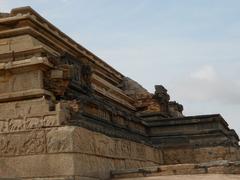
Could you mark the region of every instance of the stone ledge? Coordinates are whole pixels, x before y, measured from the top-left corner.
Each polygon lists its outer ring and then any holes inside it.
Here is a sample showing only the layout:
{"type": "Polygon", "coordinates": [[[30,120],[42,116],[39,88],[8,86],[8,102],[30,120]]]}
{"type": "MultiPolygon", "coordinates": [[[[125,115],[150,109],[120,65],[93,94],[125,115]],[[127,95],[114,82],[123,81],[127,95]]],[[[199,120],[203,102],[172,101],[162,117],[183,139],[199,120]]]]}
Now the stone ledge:
{"type": "Polygon", "coordinates": [[[19,100],[24,100],[28,99],[33,98],[41,97],[46,95],[53,98],[53,94],[50,92],[46,90],[42,89],[33,89],[31,90],[21,91],[9,93],[1,94],[0,96],[0,100],[1,104],[3,102],[7,102],[19,100]]]}
{"type": "Polygon", "coordinates": [[[13,69],[21,69],[22,72],[22,69],[30,66],[41,66],[45,68],[52,68],[53,66],[53,65],[49,63],[49,62],[46,58],[40,57],[31,57],[33,58],[21,60],[12,62],[4,63],[0,63],[0,70],[6,71],[7,70],[11,70],[12,73],[13,69]]]}
{"type": "Polygon", "coordinates": [[[215,174],[203,174],[201,175],[176,175],[164,176],[146,177],[128,178],[124,178],[124,180],[194,180],[192,179],[197,180],[239,180],[240,176],[240,175],[233,175],[215,174]]]}
{"type": "Polygon", "coordinates": [[[162,176],[175,175],[179,175],[206,174],[240,174],[240,161],[231,162],[229,161],[223,160],[221,161],[215,161],[206,163],[196,164],[186,164],[168,165],[149,167],[138,169],[120,170],[111,172],[111,176],[115,179],[122,178],[126,178],[147,177],[162,176]]]}

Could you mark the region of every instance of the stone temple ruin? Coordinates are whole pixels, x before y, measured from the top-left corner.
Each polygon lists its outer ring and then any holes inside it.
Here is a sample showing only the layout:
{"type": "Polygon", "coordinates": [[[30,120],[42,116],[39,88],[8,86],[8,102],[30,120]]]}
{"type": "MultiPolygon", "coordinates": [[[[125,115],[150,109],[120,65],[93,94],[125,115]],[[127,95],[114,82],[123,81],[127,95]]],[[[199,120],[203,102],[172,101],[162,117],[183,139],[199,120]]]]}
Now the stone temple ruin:
{"type": "Polygon", "coordinates": [[[183,106],[175,101],[171,101],[166,89],[160,85],[155,86],[155,93],[150,93],[135,81],[123,75],[85,48],[78,44],[50,23],[29,7],[15,8],[9,13],[0,13],[0,178],[36,180],[73,180],[120,179],[137,177],[188,174],[240,174],[240,156],[238,135],[228,125],[220,114],[195,116],[186,116],[182,114],[183,106]]]}

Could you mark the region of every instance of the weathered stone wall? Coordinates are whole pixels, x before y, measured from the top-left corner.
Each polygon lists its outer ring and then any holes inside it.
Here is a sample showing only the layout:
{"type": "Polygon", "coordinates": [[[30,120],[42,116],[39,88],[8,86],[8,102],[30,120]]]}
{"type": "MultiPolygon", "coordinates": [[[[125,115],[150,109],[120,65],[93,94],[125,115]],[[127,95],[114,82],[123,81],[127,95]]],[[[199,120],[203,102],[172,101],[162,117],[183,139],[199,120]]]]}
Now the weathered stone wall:
{"type": "Polygon", "coordinates": [[[47,127],[58,126],[61,124],[61,121],[64,121],[64,115],[63,110],[60,109],[59,105],[57,105],[55,110],[54,111],[50,111],[51,103],[43,97],[44,98],[39,98],[32,100],[17,101],[13,102],[4,103],[0,103],[0,110],[1,114],[0,119],[0,133],[7,133],[16,132],[20,133],[21,132],[30,131],[34,129],[38,129],[47,127]]]}
{"type": "Polygon", "coordinates": [[[127,140],[109,137],[80,127],[72,126],[62,126],[65,119],[64,115],[66,113],[59,103],[54,110],[50,111],[50,102],[43,98],[38,99],[4,103],[0,103],[0,111],[3,112],[1,116],[0,127],[0,177],[17,177],[21,178],[52,177],[73,177],[77,176],[82,177],[92,177],[104,179],[109,177],[111,170],[117,169],[138,168],[146,166],[151,166],[158,165],[163,163],[162,156],[162,152],[146,145],[127,140]]]}
{"type": "Polygon", "coordinates": [[[189,148],[180,147],[176,148],[167,148],[163,149],[163,156],[164,164],[175,164],[194,163],[200,163],[213,161],[222,160],[226,160],[235,161],[240,159],[240,152],[238,147],[224,146],[212,146],[214,147],[209,147],[189,148]]]}

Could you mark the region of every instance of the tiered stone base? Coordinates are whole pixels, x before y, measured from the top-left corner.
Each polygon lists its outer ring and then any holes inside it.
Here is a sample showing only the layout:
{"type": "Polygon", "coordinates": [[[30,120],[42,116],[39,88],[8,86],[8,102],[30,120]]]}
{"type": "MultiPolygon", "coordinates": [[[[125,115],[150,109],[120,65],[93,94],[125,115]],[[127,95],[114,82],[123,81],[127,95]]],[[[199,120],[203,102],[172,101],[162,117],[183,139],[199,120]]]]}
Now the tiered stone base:
{"type": "Polygon", "coordinates": [[[0,135],[1,143],[5,143],[5,146],[1,146],[0,171],[0,177],[29,179],[38,177],[43,179],[48,178],[52,179],[56,177],[61,177],[64,179],[72,179],[76,177],[82,177],[106,179],[110,177],[110,170],[137,168],[152,166],[163,163],[161,151],[158,150],[145,145],[126,140],[108,137],[102,134],[93,132],[79,127],[69,126],[61,127],[41,128],[37,130],[17,132],[0,135]]]}
{"type": "Polygon", "coordinates": [[[34,179],[39,178],[44,179],[48,178],[52,179],[56,178],[73,180],[79,178],[107,179],[110,178],[110,172],[115,170],[150,167],[165,164],[177,164],[207,162],[217,160],[228,160],[235,161],[239,158],[238,147],[222,146],[191,148],[182,147],[174,148],[164,148],[162,149],[147,145],[143,142],[139,143],[121,138],[115,138],[77,126],[69,125],[64,125],[67,120],[68,110],[60,103],[52,108],[51,102],[43,97],[29,100],[0,103],[1,120],[0,118],[0,178],[7,178],[34,179]]]}

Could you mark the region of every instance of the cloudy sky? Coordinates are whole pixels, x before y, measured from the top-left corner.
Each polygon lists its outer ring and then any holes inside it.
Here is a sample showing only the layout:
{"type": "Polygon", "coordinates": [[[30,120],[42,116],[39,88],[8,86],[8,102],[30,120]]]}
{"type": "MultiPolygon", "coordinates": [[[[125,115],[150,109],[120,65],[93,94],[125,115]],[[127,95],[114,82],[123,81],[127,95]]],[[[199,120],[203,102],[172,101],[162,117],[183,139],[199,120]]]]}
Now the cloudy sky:
{"type": "Polygon", "coordinates": [[[162,84],[168,89],[172,100],[175,100],[184,105],[185,109],[185,115],[221,113],[229,123],[230,127],[235,129],[240,134],[240,58],[240,0],[234,0],[117,0],[0,0],[0,11],[4,11],[8,12],[11,8],[29,5],[71,37],[103,59],[125,75],[131,77],[139,82],[150,91],[154,91],[154,84],[162,84]]]}

